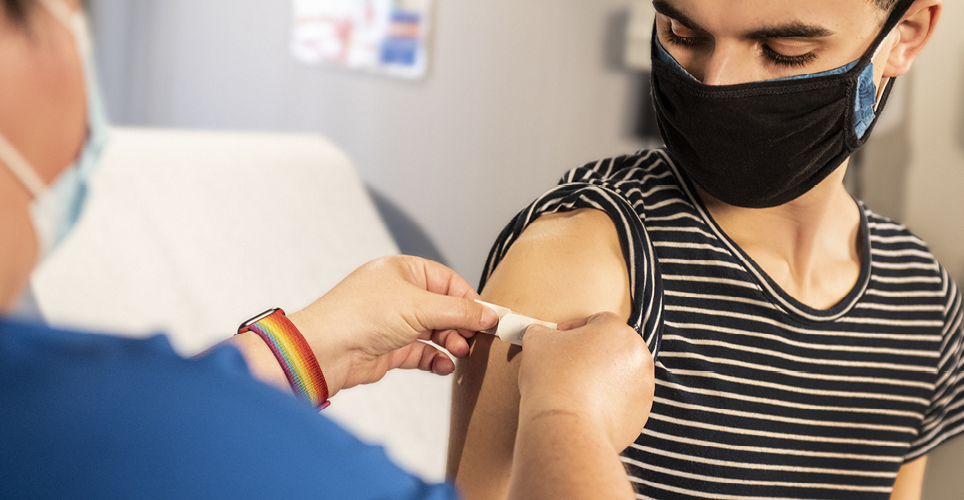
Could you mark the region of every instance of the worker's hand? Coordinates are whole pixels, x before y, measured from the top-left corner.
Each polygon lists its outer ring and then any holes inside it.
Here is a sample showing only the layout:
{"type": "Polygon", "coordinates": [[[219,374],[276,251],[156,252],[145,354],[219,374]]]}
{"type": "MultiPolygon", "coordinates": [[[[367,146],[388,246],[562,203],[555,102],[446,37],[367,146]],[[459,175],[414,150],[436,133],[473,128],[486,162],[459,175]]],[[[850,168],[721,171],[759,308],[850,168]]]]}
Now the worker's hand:
{"type": "Polygon", "coordinates": [[[652,406],[655,384],[653,359],[644,341],[634,330],[612,313],[601,313],[588,318],[559,326],[559,331],[536,325],[530,326],[525,335],[518,380],[521,396],[520,421],[555,414],[567,414],[584,420],[607,434],[616,451],[622,451],[636,440],[646,423],[652,406]]]}
{"type": "Polygon", "coordinates": [[[430,340],[443,347],[457,357],[464,357],[468,352],[467,338],[498,323],[498,316],[491,310],[474,302],[478,295],[469,284],[452,270],[438,263],[414,257],[396,256],[376,260],[359,268],[321,298],[303,310],[289,316],[307,340],[320,364],[332,395],[342,389],[378,381],[390,370],[397,368],[418,369],[444,375],[454,372],[454,362],[438,349],[417,340],[430,340]]]}

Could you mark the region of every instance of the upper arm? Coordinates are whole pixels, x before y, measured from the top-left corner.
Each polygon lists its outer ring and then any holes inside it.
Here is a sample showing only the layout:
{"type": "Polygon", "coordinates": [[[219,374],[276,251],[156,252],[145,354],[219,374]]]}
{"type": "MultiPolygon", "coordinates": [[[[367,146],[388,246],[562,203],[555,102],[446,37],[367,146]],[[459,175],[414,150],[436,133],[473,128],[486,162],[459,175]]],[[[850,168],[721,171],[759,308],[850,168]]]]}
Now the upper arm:
{"type": "Polygon", "coordinates": [[[898,474],[891,496],[891,500],[921,500],[924,477],[926,468],[927,458],[926,456],[902,466],[898,474]]]}
{"type": "MultiPolygon", "coordinates": [[[[524,315],[548,321],[563,322],[608,310],[628,319],[632,311],[628,272],[616,228],[606,213],[588,208],[567,213],[543,216],[527,228],[509,250],[488,281],[482,293],[483,300],[507,307],[524,315]]],[[[519,409],[518,372],[520,348],[494,340],[493,336],[481,335],[476,337],[468,357],[459,363],[454,387],[448,469],[449,478],[454,478],[467,499],[503,498],[507,495],[519,409]]]]}

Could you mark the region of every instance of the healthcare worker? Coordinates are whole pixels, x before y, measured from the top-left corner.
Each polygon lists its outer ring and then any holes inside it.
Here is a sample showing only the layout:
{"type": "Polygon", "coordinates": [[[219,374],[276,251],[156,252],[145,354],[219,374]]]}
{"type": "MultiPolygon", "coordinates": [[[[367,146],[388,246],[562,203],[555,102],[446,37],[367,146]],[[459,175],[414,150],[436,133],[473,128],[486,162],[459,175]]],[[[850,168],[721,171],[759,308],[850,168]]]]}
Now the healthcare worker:
{"type": "MultiPolygon", "coordinates": [[[[380,259],[361,268],[312,305],[289,316],[275,309],[248,321],[232,339],[195,360],[177,357],[165,337],[133,339],[58,330],[8,319],[0,319],[0,498],[238,498],[439,499],[456,497],[452,485],[427,485],[391,464],[380,449],[366,446],[316,412],[339,390],[376,381],[393,368],[417,368],[448,375],[455,367],[445,355],[417,339],[433,340],[461,358],[469,349],[466,338],[499,322],[494,312],[472,301],[478,296],[464,280],[442,265],[410,257],[380,259]]],[[[106,136],[85,26],[77,5],[64,0],[0,0],[0,312],[10,311],[25,287],[32,269],[68,234],[83,207],[87,184],[106,136]]],[[[525,354],[518,385],[522,398],[512,494],[518,498],[634,498],[628,480],[606,475],[619,461],[616,452],[631,443],[645,423],[652,396],[652,359],[641,338],[612,314],[601,314],[551,330],[532,326],[525,338],[525,354]]]]}

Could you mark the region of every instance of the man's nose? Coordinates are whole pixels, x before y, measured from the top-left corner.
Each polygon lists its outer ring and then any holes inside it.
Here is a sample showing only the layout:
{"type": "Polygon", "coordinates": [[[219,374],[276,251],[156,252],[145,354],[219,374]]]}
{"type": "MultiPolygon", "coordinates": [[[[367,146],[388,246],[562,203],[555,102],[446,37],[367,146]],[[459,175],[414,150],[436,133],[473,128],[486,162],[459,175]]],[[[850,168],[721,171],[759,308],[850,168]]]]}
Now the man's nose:
{"type": "MultiPolygon", "coordinates": [[[[702,75],[701,80],[704,84],[714,86],[732,85],[754,81],[756,75],[752,66],[752,59],[747,49],[732,43],[717,43],[712,51],[702,62],[702,75]]],[[[701,77],[697,74],[697,78],[701,77]]]]}

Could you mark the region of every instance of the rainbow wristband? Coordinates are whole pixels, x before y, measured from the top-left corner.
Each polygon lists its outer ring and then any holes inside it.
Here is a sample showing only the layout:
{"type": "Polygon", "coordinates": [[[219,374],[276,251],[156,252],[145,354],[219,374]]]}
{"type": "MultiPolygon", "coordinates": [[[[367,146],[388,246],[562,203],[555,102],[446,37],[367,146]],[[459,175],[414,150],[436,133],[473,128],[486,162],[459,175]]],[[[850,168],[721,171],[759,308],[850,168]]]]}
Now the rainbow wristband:
{"type": "Polygon", "coordinates": [[[265,341],[281,365],[292,389],[297,396],[322,410],[330,406],[328,387],[318,362],[303,336],[297,328],[286,316],[282,309],[276,308],[265,312],[239,326],[238,333],[254,332],[265,341]]]}

